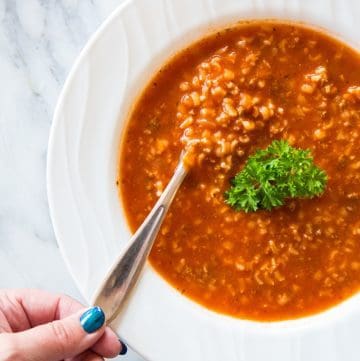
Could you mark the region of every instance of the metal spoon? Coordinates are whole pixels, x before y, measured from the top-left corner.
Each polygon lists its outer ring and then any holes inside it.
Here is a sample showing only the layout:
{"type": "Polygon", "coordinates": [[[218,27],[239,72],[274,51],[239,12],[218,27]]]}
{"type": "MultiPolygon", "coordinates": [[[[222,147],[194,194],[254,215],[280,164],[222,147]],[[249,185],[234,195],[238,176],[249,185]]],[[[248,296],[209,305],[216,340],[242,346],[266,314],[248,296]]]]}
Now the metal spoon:
{"type": "Polygon", "coordinates": [[[131,238],[128,246],[115,262],[97,291],[92,304],[101,307],[104,311],[106,315],[107,323],[109,323],[116,318],[127,298],[131,290],[136,283],[145,264],[145,263],[161,225],[178,189],[187,174],[187,171],[183,163],[183,152],[173,176],[152,210],[137,231],[131,238]]]}

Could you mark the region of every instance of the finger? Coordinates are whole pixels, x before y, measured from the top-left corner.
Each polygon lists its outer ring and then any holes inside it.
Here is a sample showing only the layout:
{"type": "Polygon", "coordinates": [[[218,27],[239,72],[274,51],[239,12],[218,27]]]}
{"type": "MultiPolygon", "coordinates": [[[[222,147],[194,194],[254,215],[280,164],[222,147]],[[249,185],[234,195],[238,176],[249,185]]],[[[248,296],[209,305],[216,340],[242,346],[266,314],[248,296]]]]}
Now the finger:
{"type": "Polygon", "coordinates": [[[89,349],[101,338],[105,331],[104,322],[105,324],[105,316],[102,310],[98,307],[94,307],[83,312],[77,313],[64,319],[52,322],[21,332],[10,334],[6,334],[8,341],[12,346],[15,355],[13,359],[22,360],[15,357],[19,355],[31,355],[33,360],[42,361],[56,361],[74,357],[89,349]]]}
{"type": "Polygon", "coordinates": [[[80,355],[65,361],[104,361],[104,358],[92,351],[86,351],[80,355]]]}
{"type": "Polygon", "coordinates": [[[5,315],[0,308],[0,333],[7,332],[12,332],[12,330],[5,315]]]}
{"type": "MultiPolygon", "coordinates": [[[[0,310],[3,310],[9,323],[11,330],[7,327],[4,331],[8,332],[12,331],[17,332],[26,330],[30,328],[67,317],[84,308],[84,306],[79,302],[66,295],[55,295],[42,290],[30,289],[15,289],[13,290],[0,290],[0,310]]],[[[105,357],[112,357],[119,354],[121,345],[117,338],[116,334],[109,328],[107,328],[104,336],[94,346],[94,351],[105,357]]]]}
{"type": "Polygon", "coordinates": [[[116,334],[108,327],[107,326],[104,333],[100,339],[91,349],[100,355],[104,357],[109,358],[115,357],[120,354],[122,347],[122,346],[116,334]]]}
{"type": "Polygon", "coordinates": [[[65,295],[55,295],[45,291],[30,289],[17,289],[13,290],[0,290],[0,308],[5,315],[12,330],[12,331],[17,332],[55,320],[64,318],[84,308],[82,304],[75,300],[65,295]]]}

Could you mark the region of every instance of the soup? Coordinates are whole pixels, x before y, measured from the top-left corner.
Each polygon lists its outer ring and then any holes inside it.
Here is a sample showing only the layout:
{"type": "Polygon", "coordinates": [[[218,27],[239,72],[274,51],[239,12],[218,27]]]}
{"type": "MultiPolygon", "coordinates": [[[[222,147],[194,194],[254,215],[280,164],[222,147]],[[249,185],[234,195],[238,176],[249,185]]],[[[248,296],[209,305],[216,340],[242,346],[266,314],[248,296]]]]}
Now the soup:
{"type": "Polygon", "coordinates": [[[240,318],[262,321],[272,321],[296,318],[320,312],[353,295],[360,287],[360,56],[353,49],[319,31],[296,24],[266,21],[255,21],[240,24],[208,36],[173,57],[154,77],[143,92],[132,111],[121,148],[119,186],[128,221],[133,232],[142,223],[173,174],[182,149],[186,150],[185,162],[189,172],[170,209],[151,252],[150,261],[155,270],[181,293],[212,310],[240,318]],[[226,204],[224,194],[229,188],[231,179],[243,168],[247,158],[258,149],[265,149],[274,139],[283,139],[293,146],[310,150],[316,164],[326,172],[328,180],[325,192],[319,197],[308,199],[289,199],[283,207],[247,213],[235,210],[226,204]]]}

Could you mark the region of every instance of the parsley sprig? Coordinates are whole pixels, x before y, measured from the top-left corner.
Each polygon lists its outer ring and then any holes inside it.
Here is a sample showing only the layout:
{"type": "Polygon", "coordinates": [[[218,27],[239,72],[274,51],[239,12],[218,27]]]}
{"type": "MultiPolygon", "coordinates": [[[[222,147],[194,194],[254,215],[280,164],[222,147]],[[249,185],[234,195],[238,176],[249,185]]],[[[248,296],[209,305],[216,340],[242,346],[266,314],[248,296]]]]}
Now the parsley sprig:
{"type": "Polygon", "coordinates": [[[327,177],[326,173],[315,165],[309,150],[299,149],[290,146],[288,142],[284,140],[275,140],[264,150],[259,150],[253,155],[249,157],[243,169],[232,180],[232,186],[225,194],[226,202],[236,210],[250,212],[262,209],[270,210],[275,207],[281,206],[285,203],[286,199],[293,198],[310,198],[320,195],[324,191],[327,181],[327,177]]]}

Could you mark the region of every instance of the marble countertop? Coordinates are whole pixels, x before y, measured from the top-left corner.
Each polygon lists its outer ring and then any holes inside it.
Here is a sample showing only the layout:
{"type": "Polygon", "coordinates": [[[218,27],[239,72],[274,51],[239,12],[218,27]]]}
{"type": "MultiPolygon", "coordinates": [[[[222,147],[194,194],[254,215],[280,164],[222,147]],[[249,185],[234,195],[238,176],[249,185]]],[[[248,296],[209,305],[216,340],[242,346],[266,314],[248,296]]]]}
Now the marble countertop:
{"type": "MultiPolygon", "coordinates": [[[[0,287],[35,287],[68,294],[81,300],[81,296],[67,270],[58,249],[49,215],[46,190],[46,158],[48,137],[54,109],[60,90],[75,59],[91,35],[101,23],[123,0],[0,0],[0,195],[0,287]]],[[[118,360],[141,361],[131,350],[128,355],[118,360]]]]}

